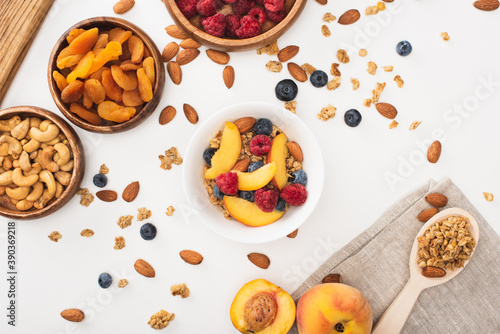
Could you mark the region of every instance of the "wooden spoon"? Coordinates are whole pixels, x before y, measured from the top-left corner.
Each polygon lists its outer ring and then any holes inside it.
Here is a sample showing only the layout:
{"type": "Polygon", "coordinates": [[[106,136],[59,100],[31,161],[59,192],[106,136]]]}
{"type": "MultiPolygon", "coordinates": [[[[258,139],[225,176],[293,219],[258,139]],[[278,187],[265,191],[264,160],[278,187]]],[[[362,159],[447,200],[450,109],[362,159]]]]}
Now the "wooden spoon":
{"type": "MultiPolygon", "coordinates": [[[[436,278],[432,278],[426,277],[421,274],[422,270],[417,264],[418,258],[418,242],[416,237],[411,251],[409,264],[410,268],[410,276],[409,280],[398,296],[392,303],[379,320],[372,333],[373,334],[395,334],[400,333],[420,294],[424,289],[442,284],[452,279],[462,271],[470,260],[465,261],[464,267],[456,268],[452,271],[448,271],[444,277],[436,278]]],[[[470,233],[475,240],[477,245],[479,237],[479,227],[477,222],[471,214],[464,210],[459,208],[451,208],[443,211],[432,217],[427,223],[423,225],[420,231],[418,232],[417,237],[423,235],[427,228],[437,222],[452,216],[460,216],[467,217],[470,222],[470,233]]]]}

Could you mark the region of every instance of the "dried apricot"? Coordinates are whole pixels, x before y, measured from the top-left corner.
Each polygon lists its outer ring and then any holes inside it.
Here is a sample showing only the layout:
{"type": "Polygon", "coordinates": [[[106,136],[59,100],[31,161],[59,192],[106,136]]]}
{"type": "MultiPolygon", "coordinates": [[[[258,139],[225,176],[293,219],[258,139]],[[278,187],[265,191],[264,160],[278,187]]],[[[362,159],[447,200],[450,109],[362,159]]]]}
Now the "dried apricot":
{"type": "Polygon", "coordinates": [[[151,57],[152,57],[152,55],[149,49],[150,48],[145,47],[144,50],[144,56],[143,54],[144,59],[151,57]]]}
{"type": "Polygon", "coordinates": [[[57,61],[57,67],[60,69],[68,68],[78,64],[78,62],[85,56],[82,54],[80,55],[71,55],[63,58],[57,61]]]}
{"type": "Polygon", "coordinates": [[[85,108],[81,105],[76,103],[72,103],[70,106],[70,110],[71,112],[76,114],[83,119],[94,125],[100,125],[100,124],[102,120],[101,117],[95,112],[96,111],[91,109],[89,110],[85,108]]]}
{"type": "Polygon", "coordinates": [[[90,69],[93,63],[94,59],[94,53],[90,50],[78,63],[71,73],[66,77],[67,82],[70,83],[76,80],[78,77],[83,78],[86,76],[90,69]]]}
{"type": "Polygon", "coordinates": [[[146,74],[148,77],[152,85],[155,81],[155,68],[154,59],[151,57],[147,57],[149,58],[144,59],[143,63],[143,67],[145,70],[146,74]]]}
{"type": "Polygon", "coordinates": [[[103,34],[100,34],[93,48],[94,53],[96,51],[94,50],[101,48],[105,48],[109,41],[109,35],[107,34],[101,33],[103,34]]]}
{"type": "Polygon", "coordinates": [[[60,51],[57,58],[57,62],[61,61],[62,59],[72,55],[74,54],[70,51],[69,46],[60,51]]]}
{"type": "Polygon", "coordinates": [[[68,86],[68,84],[65,77],[57,71],[53,71],[53,78],[57,86],[61,92],[68,86]]]}
{"type": "Polygon", "coordinates": [[[98,38],[98,28],[93,28],[84,32],[74,39],[69,45],[69,50],[74,54],[85,54],[91,50],[95,44],[98,38]]]}
{"type": "Polygon", "coordinates": [[[84,89],[83,98],[83,106],[86,108],[92,108],[93,104],[93,103],[92,99],[88,96],[87,92],[84,89]]]}
{"type": "Polygon", "coordinates": [[[132,107],[123,107],[111,101],[105,101],[98,105],[98,113],[100,117],[107,120],[116,122],[120,123],[128,120],[135,115],[136,109],[132,107]]]}
{"type": "Polygon", "coordinates": [[[128,41],[127,41],[123,43],[122,44],[122,54],[119,58],[121,61],[130,60],[131,56],[128,45],[128,41]]]}
{"type": "Polygon", "coordinates": [[[93,103],[99,104],[103,102],[105,100],[106,96],[105,90],[100,81],[99,81],[95,79],[89,79],[85,81],[84,88],[85,93],[90,99],[93,103]]]}
{"type": "Polygon", "coordinates": [[[61,98],[62,102],[67,103],[72,103],[77,101],[82,97],[84,89],[84,83],[81,81],[77,80],[72,82],[61,92],[61,98]]]}
{"type": "Polygon", "coordinates": [[[123,89],[116,84],[111,73],[111,70],[106,70],[102,72],[102,84],[105,90],[107,96],[111,99],[117,102],[121,102],[122,100],[123,89]]]}
{"type": "Polygon", "coordinates": [[[114,58],[118,59],[118,56],[122,54],[122,45],[117,42],[109,42],[104,49],[94,59],[92,65],[89,70],[87,74],[91,74],[97,71],[109,61],[114,59],[114,58]]]}
{"type": "Polygon", "coordinates": [[[118,43],[122,44],[126,41],[132,36],[132,32],[130,31],[125,31],[124,29],[120,28],[113,28],[109,33],[109,39],[110,43],[112,41],[120,42],[118,43]]]}
{"type": "Polygon", "coordinates": [[[125,60],[127,61],[123,61],[120,65],[120,68],[124,71],[135,71],[141,67],[140,64],[135,64],[130,61],[132,60],[125,60]]]}
{"type": "Polygon", "coordinates": [[[142,105],[144,102],[141,97],[139,92],[138,89],[134,89],[136,90],[124,91],[123,94],[123,104],[126,106],[130,107],[134,107],[142,105]]]}
{"type": "Polygon", "coordinates": [[[111,67],[111,71],[113,78],[117,85],[124,89],[125,90],[133,90],[138,87],[136,86],[138,85],[136,73],[134,72],[124,72],[119,66],[115,65],[114,65],[112,66],[111,67]]]}
{"type": "Polygon", "coordinates": [[[102,80],[102,73],[106,70],[111,70],[107,67],[102,66],[99,70],[98,70],[90,75],[91,80],[92,79],[96,79],[100,81],[102,80]]]}
{"type": "Polygon", "coordinates": [[[77,37],[86,31],[85,29],[78,28],[70,31],[70,32],[66,38],[66,39],[69,45],[76,37],[77,37]]]}
{"type": "Polygon", "coordinates": [[[128,40],[128,46],[131,56],[131,61],[134,63],[139,63],[142,61],[144,52],[144,45],[143,41],[139,38],[137,36],[133,35],[128,40]]]}
{"type": "Polygon", "coordinates": [[[143,102],[148,102],[152,99],[153,95],[152,86],[151,82],[145,72],[144,68],[141,68],[137,70],[137,74],[139,91],[141,98],[145,101],[143,102]]]}

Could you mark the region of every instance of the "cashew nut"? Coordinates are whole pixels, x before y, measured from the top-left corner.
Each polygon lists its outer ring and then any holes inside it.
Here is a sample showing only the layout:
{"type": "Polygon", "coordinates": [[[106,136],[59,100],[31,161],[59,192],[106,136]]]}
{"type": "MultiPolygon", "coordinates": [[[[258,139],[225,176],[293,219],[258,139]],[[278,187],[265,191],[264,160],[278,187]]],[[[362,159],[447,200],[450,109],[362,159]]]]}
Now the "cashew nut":
{"type": "Polygon", "coordinates": [[[20,201],[15,199],[10,199],[13,204],[15,205],[20,201]]]}
{"type": "Polygon", "coordinates": [[[42,182],[38,181],[33,185],[33,190],[26,198],[26,200],[31,201],[35,201],[41,197],[44,189],[43,184],[42,182]]]}
{"type": "Polygon", "coordinates": [[[21,120],[20,116],[16,115],[17,116],[13,116],[11,119],[5,120],[0,120],[0,131],[9,131],[21,122],[21,120]]]}
{"type": "Polygon", "coordinates": [[[19,156],[19,155],[22,151],[22,146],[20,142],[16,139],[7,135],[3,135],[0,139],[0,143],[6,143],[9,145],[8,154],[13,156],[14,157],[19,156]]]}
{"type": "Polygon", "coordinates": [[[31,152],[30,155],[30,159],[35,159],[38,155],[38,149],[37,151],[31,152]]]}
{"type": "Polygon", "coordinates": [[[6,191],[6,186],[0,186],[0,196],[4,195],[6,191]]]}
{"type": "Polygon", "coordinates": [[[33,201],[29,201],[25,199],[23,199],[16,204],[16,208],[21,211],[25,211],[30,209],[33,207],[34,203],[33,201]]]}
{"type": "Polygon", "coordinates": [[[12,183],[13,181],[12,177],[13,175],[13,171],[10,170],[5,172],[1,174],[0,175],[0,186],[6,186],[12,183]]]}
{"type": "Polygon", "coordinates": [[[16,140],[21,140],[26,137],[30,127],[29,128],[30,123],[29,118],[27,118],[21,122],[13,128],[10,132],[12,137],[18,139],[16,140]]]}
{"type": "Polygon", "coordinates": [[[38,127],[41,131],[46,131],[49,125],[53,123],[49,120],[43,120],[45,121],[41,121],[38,127]]]}
{"type": "Polygon", "coordinates": [[[58,136],[59,132],[59,128],[54,124],[49,124],[46,130],[45,131],[41,130],[44,120],[40,125],[40,129],[38,128],[34,128],[34,127],[30,129],[29,133],[31,137],[42,143],[48,142],[52,140],[58,136]]]}
{"type": "Polygon", "coordinates": [[[31,153],[37,150],[40,146],[40,142],[32,138],[31,140],[24,145],[23,146],[23,150],[27,152],[27,153],[31,153]]]}
{"type": "Polygon", "coordinates": [[[4,170],[3,167],[0,166],[0,174],[4,173],[5,172],[6,172],[5,168],[4,170]]]}
{"type": "Polygon", "coordinates": [[[66,145],[61,143],[58,143],[54,145],[54,149],[58,152],[59,156],[57,160],[56,161],[57,165],[61,166],[67,164],[71,158],[71,154],[69,149],[66,145]]]}
{"type": "Polygon", "coordinates": [[[56,182],[53,175],[50,171],[46,170],[44,170],[40,172],[39,177],[40,181],[46,184],[48,192],[48,193],[51,197],[51,198],[55,195],[56,189],[56,182]]]}
{"type": "Polygon", "coordinates": [[[15,159],[17,160],[13,160],[12,165],[14,168],[20,167],[20,164],[19,159],[15,159]]]}
{"type": "Polygon", "coordinates": [[[30,121],[30,128],[33,127],[37,127],[39,128],[41,121],[41,119],[34,117],[33,117],[29,119],[30,121]]]}
{"type": "Polygon", "coordinates": [[[52,158],[55,152],[55,150],[53,146],[47,146],[47,147],[43,149],[41,157],[42,165],[49,171],[53,173],[59,171],[59,167],[57,163],[52,160],[52,158]]]}
{"type": "Polygon", "coordinates": [[[6,194],[12,199],[21,200],[26,198],[30,191],[30,187],[19,187],[15,188],[6,188],[6,194]]]}
{"type": "Polygon", "coordinates": [[[67,164],[60,166],[60,170],[69,172],[70,171],[74,168],[74,160],[70,160],[67,164]]]}
{"type": "Polygon", "coordinates": [[[35,158],[33,158],[33,160],[35,163],[39,163],[41,165],[42,169],[45,169],[45,167],[42,161],[42,151],[44,150],[40,149],[36,152],[38,152],[35,158]]]}
{"type": "Polygon", "coordinates": [[[47,203],[54,197],[54,194],[50,195],[50,194],[47,188],[43,191],[43,195],[35,202],[34,203],[35,208],[40,209],[44,208],[47,203]]]}
{"type": "Polygon", "coordinates": [[[39,175],[35,174],[27,175],[29,176],[24,176],[21,168],[16,168],[12,173],[12,182],[16,185],[20,187],[25,187],[31,186],[38,181],[39,177],[39,175]]]}
{"type": "Polygon", "coordinates": [[[54,145],[60,142],[60,141],[59,137],[58,137],[54,138],[54,139],[50,141],[45,143],[47,145],[54,145]]]}
{"type": "Polygon", "coordinates": [[[25,172],[24,174],[25,176],[34,175],[34,174],[38,175],[42,169],[42,166],[38,163],[34,162],[36,163],[33,163],[32,168],[29,172],[25,172]]]}
{"type": "Polygon", "coordinates": [[[28,139],[24,138],[20,140],[21,145],[24,147],[24,145],[28,143],[28,139]]]}
{"type": "Polygon", "coordinates": [[[29,172],[32,168],[30,159],[28,153],[25,151],[23,151],[20,156],[19,161],[19,167],[25,172],[29,172]]]}
{"type": "Polygon", "coordinates": [[[12,168],[13,164],[12,162],[13,162],[12,158],[9,156],[8,156],[3,159],[2,166],[5,170],[8,170],[12,168]]]}
{"type": "Polygon", "coordinates": [[[5,143],[1,143],[0,146],[0,156],[7,156],[9,151],[9,144],[5,143]]]}
{"type": "Polygon", "coordinates": [[[56,189],[55,198],[59,198],[62,194],[64,190],[63,184],[62,186],[59,182],[56,182],[56,189]]]}
{"type": "Polygon", "coordinates": [[[55,179],[63,185],[65,186],[69,185],[69,184],[71,180],[71,173],[63,171],[59,171],[54,174],[55,179]]]}

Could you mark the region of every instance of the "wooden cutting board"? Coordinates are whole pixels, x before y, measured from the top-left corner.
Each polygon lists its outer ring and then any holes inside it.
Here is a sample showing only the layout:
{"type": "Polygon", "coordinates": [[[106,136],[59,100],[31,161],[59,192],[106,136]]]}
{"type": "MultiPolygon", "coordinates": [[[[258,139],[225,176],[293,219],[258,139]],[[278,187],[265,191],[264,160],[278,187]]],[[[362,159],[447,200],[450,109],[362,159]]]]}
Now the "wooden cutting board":
{"type": "Polygon", "coordinates": [[[1,102],[15,75],[38,30],[41,23],[45,17],[54,0],[0,0],[0,98],[1,102]]]}

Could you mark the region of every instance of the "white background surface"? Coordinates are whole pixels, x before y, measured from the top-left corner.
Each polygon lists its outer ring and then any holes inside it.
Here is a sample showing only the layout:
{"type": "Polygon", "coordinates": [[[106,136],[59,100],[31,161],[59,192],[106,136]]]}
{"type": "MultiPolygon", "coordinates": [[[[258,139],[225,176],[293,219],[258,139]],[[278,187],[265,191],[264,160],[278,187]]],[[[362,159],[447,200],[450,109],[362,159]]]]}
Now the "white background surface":
{"type": "MultiPolygon", "coordinates": [[[[307,62],[328,72],[338,48],[350,46],[351,63],[341,66],[342,86],[335,91],[314,88],[308,83],[299,83],[297,114],[315,133],[325,160],[325,186],[318,208],[300,230],[296,239],[287,238],[261,245],[240,244],[220,238],[189,213],[181,182],[181,165],[169,171],[162,170],[157,156],[172,146],[179,147],[181,156],[196,126],[187,122],[182,113],[182,103],[189,103],[199,111],[201,123],[219,109],[238,102],[255,100],[282,105],[274,96],[274,86],[279,80],[290,77],[285,68],[280,74],[268,72],[264,65],[275,57],[248,52],[231,55],[230,63],[236,70],[236,83],[229,91],[222,82],[222,66],[211,62],[204,52],[193,62],[183,68],[183,80],[180,86],[173,85],[168,78],[159,110],[138,128],[122,134],[98,135],[76,129],[86,146],[87,170],[82,186],[97,192],[91,178],[105,162],[110,169],[108,188],[121,192],[128,183],[138,180],[141,184],[140,194],[134,202],[103,203],[96,199],[88,208],[81,206],[77,197],[60,211],[44,219],[18,223],[18,333],[151,333],[147,326],[150,315],[162,309],[176,313],[176,318],[166,330],[170,333],[236,333],[229,320],[229,309],[233,296],[244,283],[256,278],[265,278],[291,292],[326,258],[368,227],[391,204],[429,178],[440,179],[449,175],[498,233],[500,229],[498,199],[487,203],[481,194],[486,191],[500,196],[498,172],[500,168],[499,143],[500,70],[498,65],[500,20],[500,11],[482,12],[472,6],[472,1],[394,1],[384,13],[369,17],[364,16],[353,26],[342,26],[331,22],[332,37],[324,38],[320,32],[323,14],[329,10],[338,18],[346,9],[357,8],[361,11],[377,2],[357,1],[332,1],[324,7],[310,0],[299,20],[279,41],[280,48],[293,43],[302,48],[293,61],[299,64],[307,62]],[[370,97],[376,82],[388,82],[380,101],[390,102],[398,108],[399,128],[388,130],[389,121],[380,116],[375,109],[362,107],[363,99],[370,97]],[[137,208],[145,206],[153,212],[151,220],[158,227],[158,237],[149,243],[139,237],[140,223],[135,220],[131,227],[122,230],[115,224],[121,215],[137,215],[137,208]],[[443,152],[438,164],[431,165],[422,157],[436,129],[440,129],[443,152]],[[86,312],[86,321],[73,325],[59,317],[60,310],[77,306],[86,312]],[[138,257],[154,265],[157,277],[149,280],[136,274],[132,265],[138,257]],[[182,248],[198,251],[206,258],[200,266],[188,266],[177,255],[182,248]],[[268,254],[272,265],[266,270],[258,269],[245,258],[247,254],[254,251],[268,254]],[[343,121],[344,110],[358,108],[364,117],[358,128],[348,128],[343,121]],[[159,111],[167,105],[173,105],[179,111],[174,121],[164,127],[158,124],[159,111]],[[183,282],[191,288],[191,296],[184,300],[170,295],[170,285],[183,282]],[[412,42],[414,51],[408,58],[399,57],[394,50],[397,43],[404,38],[412,42]],[[326,122],[316,119],[316,113],[329,103],[337,107],[337,117],[326,122]],[[98,288],[97,279],[100,272],[110,272],[115,280],[112,288],[105,290],[98,288]],[[112,249],[116,236],[125,236],[127,247],[119,251],[112,249]],[[380,65],[376,77],[369,75],[365,69],[370,60],[380,65]],[[47,237],[55,229],[64,236],[57,244],[47,237]],[[497,83],[490,92],[480,81],[489,77],[497,83]],[[131,282],[124,290],[115,287],[122,276],[131,282]],[[406,82],[401,90],[392,79],[399,73],[406,82]],[[79,232],[90,227],[96,235],[84,239],[79,232]],[[360,79],[360,89],[352,92],[351,77],[360,79]],[[424,121],[416,131],[409,131],[408,127],[415,120],[424,121]],[[167,217],[164,212],[170,204],[177,209],[173,217],[167,217]],[[387,179],[388,172],[399,177],[392,187],[387,179]],[[362,58],[356,55],[359,48],[366,48],[369,56],[362,58]],[[380,67],[393,64],[394,72],[385,74],[380,67]],[[454,111],[454,106],[470,109],[463,116],[454,111]],[[439,35],[446,30],[452,39],[444,42],[439,35]]],[[[111,0],[57,0],[33,43],[1,107],[36,105],[60,114],[49,93],[46,76],[48,57],[55,42],[66,29],[78,21],[95,16],[113,15],[111,0]]],[[[140,26],[153,38],[160,50],[172,40],[163,29],[172,22],[161,1],[138,1],[133,9],[122,17],[140,26]]],[[[5,268],[5,239],[2,239],[2,273],[5,268]]],[[[1,328],[6,328],[5,308],[2,303],[1,328]]],[[[7,289],[2,278],[0,295],[4,301],[7,289]]]]}

